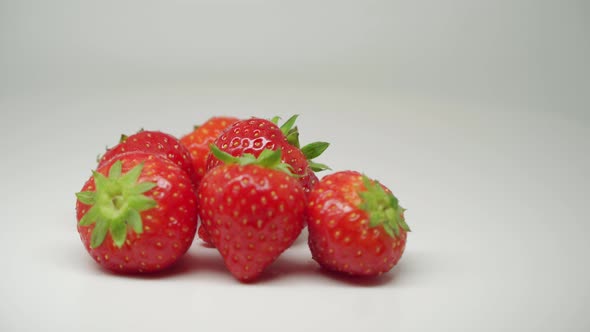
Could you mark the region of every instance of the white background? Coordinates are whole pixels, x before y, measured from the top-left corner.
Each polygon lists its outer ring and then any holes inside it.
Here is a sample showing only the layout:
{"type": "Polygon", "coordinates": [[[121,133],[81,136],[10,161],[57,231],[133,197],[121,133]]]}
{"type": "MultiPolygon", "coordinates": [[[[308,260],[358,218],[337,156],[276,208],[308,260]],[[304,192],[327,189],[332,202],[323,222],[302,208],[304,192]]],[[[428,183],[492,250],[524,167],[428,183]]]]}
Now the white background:
{"type": "Polygon", "coordinates": [[[590,130],[590,6],[584,1],[154,1],[95,1],[0,1],[0,203],[0,331],[127,331],[131,330],[168,331],[222,330],[299,331],[310,329],[348,331],[588,331],[590,306],[588,220],[590,130]],[[75,228],[75,196],[95,165],[95,157],[123,133],[131,133],[140,128],[158,129],[180,136],[213,115],[274,116],[298,114],[302,141],[328,140],[333,144],[320,160],[339,170],[360,170],[388,185],[407,209],[407,219],[412,229],[402,261],[391,272],[375,280],[355,281],[322,272],[311,258],[304,235],[254,285],[241,285],[226,271],[218,253],[195,242],[188,255],[170,272],[150,277],[122,277],[103,272],[84,251],[75,228]]]}

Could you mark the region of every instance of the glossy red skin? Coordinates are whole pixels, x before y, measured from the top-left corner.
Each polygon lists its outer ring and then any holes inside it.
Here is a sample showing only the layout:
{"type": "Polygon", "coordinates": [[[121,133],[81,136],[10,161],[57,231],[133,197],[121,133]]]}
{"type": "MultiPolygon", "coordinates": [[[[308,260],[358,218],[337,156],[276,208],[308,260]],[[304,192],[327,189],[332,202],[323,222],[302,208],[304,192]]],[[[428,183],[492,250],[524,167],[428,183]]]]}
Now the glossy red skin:
{"type": "Polygon", "coordinates": [[[326,176],[318,184],[311,193],[307,207],[309,236],[308,240],[313,259],[326,269],[356,276],[375,276],[391,270],[398,262],[404,251],[407,237],[407,233],[400,228],[400,235],[397,239],[387,234],[382,226],[371,228],[368,223],[369,218],[366,212],[358,208],[362,200],[357,192],[366,190],[363,184],[361,174],[353,171],[343,171],[326,176]]]}
{"type": "MultiPolygon", "coordinates": [[[[215,140],[214,144],[221,150],[237,157],[247,153],[253,154],[257,158],[263,150],[268,149],[273,150],[282,149],[282,161],[293,167],[293,173],[299,176],[298,180],[308,194],[317,182],[317,178],[314,173],[310,168],[307,160],[301,150],[291,145],[281,131],[279,127],[270,121],[264,119],[252,118],[251,119],[238,121],[228,128],[215,140]]],[[[223,163],[210,154],[208,161],[208,170],[218,166],[223,163]]]]}
{"type": "Polygon", "coordinates": [[[226,128],[240,120],[233,117],[212,117],[192,132],[182,137],[180,141],[187,149],[189,152],[191,157],[193,168],[196,174],[196,184],[198,184],[205,173],[207,169],[207,159],[210,151],[209,147],[226,128]]]}
{"type": "MultiPolygon", "coordinates": [[[[189,152],[191,157],[193,168],[195,172],[195,185],[197,188],[207,169],[207,161],[210,150],[209,145],[213,143],[221,133],[228,127],[239,120],[238,118],[230,117],[212,117],[192,132],[184,136],[179,141],[185,146],[189,152]]],[[[212,246],[208,233],[201,225],[198,230],[198,235],[208,248],[212,246]]]]}
{"type": "MultiPolygon", "coordinates": [[[[140,214],[143,221],[144,229],[142,234],[138,235],[129,228],[126,242],[120,249],[115,246],[110,234],[107,235],[103,243],[98,247],[94,249],[90,247],[91,234],[95,224],[85,227],[77,226],[80,237],[86,249],[93,259],[106,269],[120,273],[144,273],[155,272],[165,269],[177,261],[189,248],[195,236],[197,221],[196,193],[189,178],[181,168],[166,159],[145,153],[134,152],[121,155],[123,173],[127,172],[139,163],[144,162],[144,167],[138,182],[152,182],[157,183],[157,187],[147,192],[146,196],[153,198],[157,201],[157,206],[140,214]]],[[[77,217],[78,222],[91,207],[78,201],[76,205],[77,217]]],[[[106,176],[115,159],[103,164],[97,171],[106,176]]],[[[92,191],[96,188],[92,176],[83,186],[82,191],[92,191]]]]}
{"type": "Polygon", "coordinates": [[[245,282],[255,280],[265,268],[278,258],[280,254],[291,246],[301,232],[304,224],[305,196],[303,189],[297,180],[283,172],[271,170],[254,165],[241,166],[233,164],[220,166],[207,173],[203,179],[198,192],[199,204],[199,215],[215,246],[221,254],[229,271],[239,280],[245,282]]]}
{"type": "Polygon", "coordinates": [[[197,183],[197,177],[192,165],[192,162],[189,151],[183,146],[177,138],[169,134],[157,131],[142,131],[128,137],[125,141],[120,143],[108,150],[102,157],[97,167],[99,168],[104,164],[114,159],[117,159],[119,155],[130,152],[145,152],[161,156],[168,159],[177,165],[186,172],[193,183],[197,183]]]}
{"type": "Polygon", "coordinates": [[[202,222],[198,228],[197,234],[198,236],[204,243],[203,242],[204,247],[209,248],[214,248],[214,246],[211,241],[210,236],[208,232],[202,224],[202,222]]]}

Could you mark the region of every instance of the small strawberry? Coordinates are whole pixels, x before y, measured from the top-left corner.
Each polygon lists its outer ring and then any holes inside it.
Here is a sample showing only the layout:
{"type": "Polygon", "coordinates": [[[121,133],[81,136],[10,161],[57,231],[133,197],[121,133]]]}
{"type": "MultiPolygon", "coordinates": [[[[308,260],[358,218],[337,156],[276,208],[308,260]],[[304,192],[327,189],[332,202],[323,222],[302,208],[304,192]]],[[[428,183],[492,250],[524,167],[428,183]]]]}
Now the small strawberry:
{"type": "Polygon", "coordinates": [[[78,199],[76,205],[79,232],[82,242],[93,259],[109,270],[124,273],[143,273],[159,271],[168,267],[178,260],[190,247],[196,231],[197,217],[196,194],[193,186],[187,175],[179,166],[164,158],[141,152],[132,152],[120,155],[116,160],[112,159],[102,164],[76,195],[78,199]]]}
{"type": "MultiPolygon", "coordinates": [[[[235,122],[239,121],[239,119],[231,117],[212,117],[200,126],[195,126],[194,131],[182,137],[180,141],[187,149],[189,151],[196,176],[195,184],[197,187],[205,173],[207,168],[207,160],[210,150],[209,145],[215,141],[222,131],[235,122]]],[[[204,241],[206,245],[211,246],[210,240],[209,236],[201,224],[198,230],[198,236],[204,241]]]]}
{"type": "Polygon", "coordinates": [[[244,282],[255,280],[267,266],[277,259],[282,252],[289,248],[301,232],[304,222],[305,196],[303,188],[291,174],[288,165],[281,162],[281,150],[272,151],[268,150],[261,152],[258,158],[248,153],[237,159],[213,146],[212,153],[225,163],[205,174],[198,191],[199,207],[199,215],[215,246],[221,254],[229,271],[239,280],[244,282]]]}
{"type": "Polygon", "coordinates": [[[309,236],[308,240],[313,259],[326,269],[358,276],[370,276],[379,275],[392,269],[397,263],[404,252],[407,234],[410,230],[404,219],[404,209],[398,204],[398,200],[387,188],[359,173],[351,171],[344,171],[325,176],[311,193],[307,207],[309,236]]]}
{"type": "Polygon", "coordinates": [[[100,159],[98,167],[114,159],[117,159],[119,155],[130,152],[134,152],[138,151],[158,155],[168,159],[177,165],[188,174],[190,179],[196,184],[197,178],[193,168],[189,152],[180,142],[177,138],[169,134],[157,131],[142,131],[130,136],[122,135],[119,144],[109,149],[100,159]]]}
{"type": "MultiPolygon", "coordinates": [[[[293,126],[298,116],[293,116],[283,125],[279,128],[274,122],[265,119],[253,118],[236,122],[222,133],[214,143],[219,149],[232,155],[238,157],[244,154],[251,154],[257,157],[263,150],[283,150],[282,161],[292,167],[294,173],[303,187],[306,193],[309,193],[318,180],[313,172],[328,169],[326,165],[316,163],[310,160],[316,158],[327,149],[330,143],[322,142],[311,143],[300,149],[299,145],[298,130],[293,126]]],[[[220,160],[210,154],[208,164],[209,170],[221,164],[220,160]]],[[[277,121],[277,117],[273,121],[277,121]]]]}
{"type": "Polygon", "coordinates": [[[180,138],[180,142],[186,147],[190,154],[192,159],[193,167],[197,176],[197,184],[205,174],[207,167],[207,160],[210,150],[209,145],[215,141],[221,132],[231,125],[240,120],[232,117],[212,117],[200,126],[195,126],[194,131],[180,138]]]}

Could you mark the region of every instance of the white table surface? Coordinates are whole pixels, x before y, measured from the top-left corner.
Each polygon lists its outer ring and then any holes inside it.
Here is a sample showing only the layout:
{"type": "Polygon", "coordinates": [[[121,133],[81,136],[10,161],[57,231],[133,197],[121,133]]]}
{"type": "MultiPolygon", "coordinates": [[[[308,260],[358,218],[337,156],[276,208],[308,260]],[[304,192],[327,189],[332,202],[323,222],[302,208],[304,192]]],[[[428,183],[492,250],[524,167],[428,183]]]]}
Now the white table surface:
{"type": "Polygon", "coordinates": [[[2,331],[81,331],[122,330],[170,331],[221,330],[301,331],[318,327],[341,331],[530,331],[585,330],[590,324],[587,309],[589,302],[588,235],[590,230],[585,213],[589,191],[590,141],[588,117],[584,115],[548,113],[445,102],[424,102],[376,92],[275,90],[219,91],[177,87],[167,90],[96,94],[80,91],[74,96],[56,92],[45,95],[12,96],[2,99],[2,169],[0,253],[2,258],[0,280],[0,326],[2,331]],[[302,141],[329,140],[333,144],[321,159],[336,170],[351,169],[362,171],[382,181],[396,193],[404,207],[412,230],[403,259],[391,272],[375,280],[357,281],[323,273],[311,258],[304,235],[272,265],[256,285],[239,284],[225,269],[218,253],[195,242],[187,255],[170,272],[151,277],[127,277],[108,274],[93,262],[83,248],[75,228],[74,197],[95,164],[96,155],[115,142],[121,132],[130,133],[140,128],[159,129],[179,136],[210,116],[228,114],[269,117],[278,113],[284,117],[298,112],[302,141]]]}

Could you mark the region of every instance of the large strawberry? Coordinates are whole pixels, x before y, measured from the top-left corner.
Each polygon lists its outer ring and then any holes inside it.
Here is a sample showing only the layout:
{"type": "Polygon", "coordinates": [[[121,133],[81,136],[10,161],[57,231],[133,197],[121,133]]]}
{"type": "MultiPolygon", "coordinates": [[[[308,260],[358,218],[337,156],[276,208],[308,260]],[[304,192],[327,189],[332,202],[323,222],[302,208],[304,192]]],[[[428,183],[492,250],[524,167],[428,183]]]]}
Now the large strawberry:
{"type": "Polygon", "coordinates": [[[207,169],[207,160],[210,150],[209,145],[214,142],[222,131],[235,122],[239,121],[239,119],[232,117],[212,117],[199,126],[195,126],[193,131],[185,136],[181,137],[180,142],[186,147],[190,154],[198,183],[205,173],[207,169]]]}
{"type": "Polygon", "coordinates": [[[372,276],[387,272],[397,264],[404,251],[409,228],[404,219],[404,210],[399,204],[397,199],[386,187],[357,172],[344,171],[325,176],[311,193],[307,208],[308,217],[309,243],[313,258],[324,268],[357,276],[372,276]]]}
{"type": "Polygon", "coordinates": [[[176,164],[162,157],[140,152],[133,152],[120,155],[118,159],[105,162],[94,172],[92,177],[84,184],[82,191],[76,194],[78,199],[76,205],[78,224],[78,231],[85,247],[94,260],[107,269],[123,273],[144,273],[162,270],[176,262],[189,248],[194,238],[197,222],[197,206],[195,190],[186,173],[176,164]]]}
{"type": "MultiPolygon", "coordinates": [[[[214,143],[219,149],[232,155],[238,157],[244,154],[251,154],[257,157],[263,150],[282,150],[282,161],[292,167],[294,173],[308,194],[318,180],[313,172],[328,169],[325,165],[313,162],[311,159],[318,157],[330,145],[325,142],[317,142],[309,144],[300,149],[297,128],[293,126],[298,116],[293,116],[283,125],[279,128],[273,121],[257,118],[253,118],[236,122],[222,133],[214,143]]],[[[221,164],[220,160],[210,154],[208,164],[209,170],[221,164]]]]}
{"type": "Polygon", "coordinates": [[[303,188],[291,174],[288,165],[281,163],[281,150],[263,150],[257,158],[250,154],[237,158],[222,152],[213,146],[212,151],[224,164],[205,174],[198,191],[199,205],[199,215],[215,246],[221,254],[229,271],[240,281],[253,281],[284,251],[291,246],[302,230],[304,222],[305,196],[303,188]]]}
{"type": "Polygon", "coordinates": [[[117,159],[121,154],[139,151],[161,156],[170,160],[188,174],[190,179],[196,186],[197,177],[193,168],[189,151],[183,146],[177,138],[169,134],[158,131],[141,131],[130,136],[122,135],[119,144],[109,149],[100,159],[98,167],[114,159],[117,159]]]}

